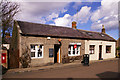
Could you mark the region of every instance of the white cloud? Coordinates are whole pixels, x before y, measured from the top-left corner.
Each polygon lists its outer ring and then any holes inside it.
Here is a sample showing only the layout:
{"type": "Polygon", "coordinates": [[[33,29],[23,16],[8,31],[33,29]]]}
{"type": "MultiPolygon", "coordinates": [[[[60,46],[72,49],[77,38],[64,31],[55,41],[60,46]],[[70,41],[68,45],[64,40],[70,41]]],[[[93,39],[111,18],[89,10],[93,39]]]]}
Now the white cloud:
{"type": "Polygon", "coordinates": [[[82,23],[86,23],[88,20],[90,16],[90,11],[91,7],[83,6],[80,11],[72,16],[68,14],[66,14],[62,17],[58,18],[54,20],[56,26],[64,26],[71,27],[71,24],[73,20],[76,21],[77,21],[78,18],[78,22],[82,23]]]}
{"type": "Polygon", "coordinates": [[[95,11],[92,13],[91,20],[93,23],[91,26],[92,29],[98,29],[98,30],[102,28],[102,25],[105,25],[105,28],[109,30],[110,29],[114,29],[118,27],[118,15],[117,17],[118,13],[118,1],[120,0],[113,1],[115,0],[110,0],[109,2],[106,0],[102,0],[101,2],[101,6],[95,11]]]}
{"type": "Polygon", "coordinates": [[[65,2],[67,3],[59,2],[24,2],[22,3],[21,4],[21,9],[28,13],[29,11],[30,13],[28,14],[36,15],[40,15],[44,16],[48,15],[48,13],[58,12],[64,9],[64,7],[69,3],[65,2]]]}
{"type": "Polygon", "coordinates": [[[97,30],[102,29],[102,25],[105,25],[105,28],[108,29],[114,29],[118,28],[118,18],[115,17],[117,16],[108,16],[110,17],[105,17],[101,20],[97,20],[99,21],[93,23],[92,25],[92,29],[99,29],[97,30]]]}
{"type": "Polygon", "coordinates": [[[65,14],[64,17],[61,17],[54,20],[56,26],[65,26],[70,27],[71,20],[71,16],[69,14],[65,14]]]}
{"type": "MultiPolygon", "coordinates": [[[[77,16],[78,18],[78,20],[82,23],[86,23],[88,19],[89,15],[90,12],[89,12],[91,8],[86,6],[82,7],[80,11],[78,13],[79,16],[76,15],[78,14],[75,14],[75,15],[68,18],[68,17],[66,14],[64,17],[58,18],[60,12],[63,13],[67,11],[67,9],[65,9],[65,5],[66,6],[70,3],[66,2],[37,2],[39,3],[35,2],[20,2],[21,13],[20,11],[19,13],[16,17],[15,19],[20,20],[32,22],[41,23],[45,24],[46,22],[52,20],[52,22],[54,17],[55,21],[54,19],[55,25],[66,26],[68,26],[72,24],[67,22],[69,22],[73,20],[76,20],[77,16]],[[62,19],[63,21],[63,22],[61,21],[62,19]],[[60,21],[59,23],[57,22],[60,21]]],[[[81,4],[80,3],[76,3],[77,6],[81,4]]]]}
{"type": "Polygon", "coordinates": [[[25,21],[33,22],[42,23],[47,23],[45,22],[53,19],[53,18],[57,18],[59,15],[60,11],[66,12],[65,11],[64,7],[69,4],[67,3],[69,2],[21,2],[19,3],[20,5],[21,12],[19,12],[19,13],[16,17],[15,19],[25,21]]]}
{"type": "Polygon", "coordinates": [[[78,23],[80,20],[80,23],[87,23],[88,20],[90,16],[90,13],[91,7],[83,6],[80,11],[73,16],[73,19],[77,21],[78,19],[78,23]]]}
{"type": "Polygon", "coordinates": [[[100,10],[95,11],[93,14],[92,12],[91,21],[93,22],[97,21],[100,17],[100,10]]]}
{"type": "MultiPolygon", "coordinates": [[[[70,3],[66,2],[67,3],[63,2],[37,2],[39,3],[35,2],[22,2],[20,3],[21,7],[21,13],[20,11],[17,17],[16,15],[16,19],[19,20],[28,21],[37,23],[41,23],[45,24],[48,21],[52,21],[50,20],[54,21],[54,24],[54,25],[59,26],[69,26],[67,27],[71,26],[71,22],[74,20],[82,24],[83,23],[87,23],[87,22],[89,19],[90,18],[92,22],[91,28],[94,29],[101,29],[101,25],[104,24],[107,29],[110,29],[118,27],[117,24],[118,26],[118,15],[117,17],[118,13],[118,2],[109,2],[106,0],[102,0],[101,5],[96,11],[92,12],[90,11],[91,9],[91,7],[85,6],[82,7],[79,12],[75,14],[72,17],[70,14],[66,14],[62,17],[58,17],[60,12],[63,13],[67,11],[67,9],[65,9],[65,5],[66,6],[70,3]],[[54,20],[53,19],[54,17],[54,20]]],[[[81,5],[81,2],[77,2],[79,3],[75,3],[73,7],[76,8],[77,8],[77,6],[81,5]]],[[[111,0],[109,1],[114,1],[112,0],[111,0]]],[[[118,0],[117,0],[115,1],[120,1],[118,0]]]]}
{"type": "Polygon", "coordinates": [[[53,13],[47,17],[47,21],[49,21],[53,19],[54,18],[56,18],[60,15],[56,13],[53,13]]]}

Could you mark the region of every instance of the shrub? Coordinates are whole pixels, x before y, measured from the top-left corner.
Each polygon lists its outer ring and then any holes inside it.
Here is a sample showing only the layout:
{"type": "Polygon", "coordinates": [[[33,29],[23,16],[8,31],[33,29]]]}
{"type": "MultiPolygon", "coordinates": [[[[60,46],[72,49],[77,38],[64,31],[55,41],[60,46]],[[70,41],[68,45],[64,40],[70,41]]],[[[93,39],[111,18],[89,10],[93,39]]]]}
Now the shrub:
{"type": "Polygon", "coordinates": [[[69,56],[68,55],[64,55],[62,59],[62,63],[64,64],[65,63],[69,63],[70,61],[69,56]]]}
{"type": "Polygon", "coordinates": [[[28,47],[24,50],[23,51],[22,55],[19,59],[20,63],[21,63],[23,68],[31,67],[30,66],[30,64],[28,64],[32,61],[31,60],[29,53],[29,48],[28,47]]]}

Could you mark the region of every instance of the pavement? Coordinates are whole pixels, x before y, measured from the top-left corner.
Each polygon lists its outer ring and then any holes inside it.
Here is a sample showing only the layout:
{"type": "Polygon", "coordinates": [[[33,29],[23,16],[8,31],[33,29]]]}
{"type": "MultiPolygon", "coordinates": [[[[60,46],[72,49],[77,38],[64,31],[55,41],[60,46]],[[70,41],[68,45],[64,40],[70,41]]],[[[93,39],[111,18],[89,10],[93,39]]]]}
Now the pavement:
{"type": "MultiPolygon", "coordinates": [[[[69,67],[82,66],[81,62],[79,61],[75,61],[71,63],[62,64],[61,62],[59,65],[59,63],[47,66],[36,67],[24,68],[22,68],[10,69],[6,72],[9,73],[17,73],[28,72],[40,70],[45,70],[52,69],[65,67],[69,67]]],[[[113,58],[111,59],[106,59],[102,60],[90,61],[90,65],[94,63],[98,63],[101,62],[99,63],[109,61],[120,60],[117,58],[113,58]]]]}

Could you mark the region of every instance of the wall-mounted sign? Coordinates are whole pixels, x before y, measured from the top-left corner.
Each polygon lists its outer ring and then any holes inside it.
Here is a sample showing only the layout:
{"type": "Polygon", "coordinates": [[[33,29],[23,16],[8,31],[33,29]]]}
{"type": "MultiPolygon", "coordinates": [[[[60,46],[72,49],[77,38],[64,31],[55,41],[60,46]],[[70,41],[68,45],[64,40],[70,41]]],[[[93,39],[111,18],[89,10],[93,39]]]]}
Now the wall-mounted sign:
{"type": "Polygon", "coordinates": [[[78,45],[81,45],[81,43],[70,43],[70,45],[76,45],[74,44],[78,45]]]}
{"type": "Polygon", "coordinates": [[[49,57],[53,57],[54,51],[54,49],[53,48],[49,48],[49,57]]]}
{"type": "Polygon", "coordinates": [[[77,48],[77,44],[76,45],[75,43],[74,48],[77,48]]]}

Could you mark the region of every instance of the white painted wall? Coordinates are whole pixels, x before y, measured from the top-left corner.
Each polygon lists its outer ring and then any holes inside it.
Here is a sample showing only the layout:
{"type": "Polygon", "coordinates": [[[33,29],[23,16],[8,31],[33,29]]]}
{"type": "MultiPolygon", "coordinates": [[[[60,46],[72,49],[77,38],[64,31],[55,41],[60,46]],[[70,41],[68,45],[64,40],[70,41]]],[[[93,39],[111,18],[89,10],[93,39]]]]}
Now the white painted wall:
{"type": "Polygon", "coordinates": [[[4,44],[2,45],[8,49],[10,48],[10,44],[4,44]]]}
{"type": "Polygon", "coordinates": [[[90,54],[90,60],[99,60],[99,45],[102,45],[102,58],[104,59],[115,58],[115,54],[116,46],[115,48],[116,42],[105,41],[97,40],[85,40],[85,54],[89,54],[89,45],[95,45],[95,53],[94,54],[90,54]],[[106,45],[111,45],[111,53],[106,53],[106,45]]]}

